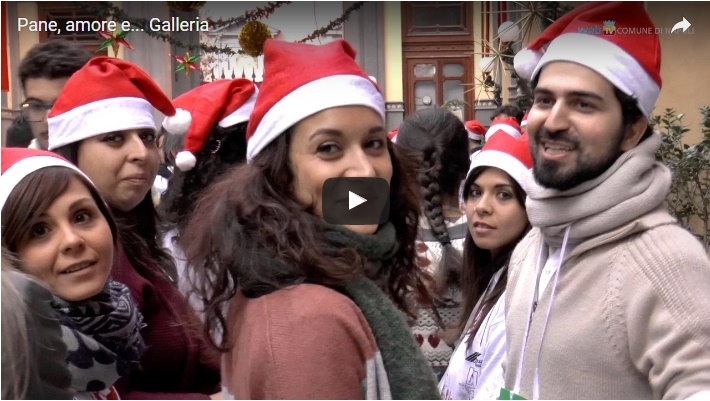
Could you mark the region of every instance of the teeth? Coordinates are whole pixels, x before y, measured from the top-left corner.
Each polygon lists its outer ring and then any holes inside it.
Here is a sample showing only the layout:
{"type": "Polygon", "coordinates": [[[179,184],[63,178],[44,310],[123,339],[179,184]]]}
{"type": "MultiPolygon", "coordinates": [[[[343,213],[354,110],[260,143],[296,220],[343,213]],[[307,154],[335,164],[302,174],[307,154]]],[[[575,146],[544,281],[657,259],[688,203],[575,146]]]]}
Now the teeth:
{"type": "Polygon", "coordinates": [[[545,150],[552,151],[570,151],[573,149],[568,147],[550,146],[545,146],[545,150]]]}
{"type": "Polygon", "coordinates": [[[78,271],[87,267],[92,264],[90,263],[92,262],[87,262],[70,268],[64,271],[64,273],[72,273],[78,271]]]}

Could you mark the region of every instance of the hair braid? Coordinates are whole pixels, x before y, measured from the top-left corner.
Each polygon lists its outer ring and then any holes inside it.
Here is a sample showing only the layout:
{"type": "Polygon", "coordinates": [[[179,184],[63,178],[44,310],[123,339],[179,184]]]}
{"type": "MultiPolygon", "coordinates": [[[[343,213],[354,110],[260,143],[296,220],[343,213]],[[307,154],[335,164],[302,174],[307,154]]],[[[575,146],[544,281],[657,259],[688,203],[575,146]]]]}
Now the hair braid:
{"type": "Polygon", "coordinates": [[[438,179],[440,171],[442,167],[438,155],[436,148],[432,146],[424,151],[422,164],[422,168],[418,174],[417,178],[423,190],[424,208],[424,214],[434,235],[443,246],[452,243],[446,227],[443,211],[441,188],[438,179]]]}

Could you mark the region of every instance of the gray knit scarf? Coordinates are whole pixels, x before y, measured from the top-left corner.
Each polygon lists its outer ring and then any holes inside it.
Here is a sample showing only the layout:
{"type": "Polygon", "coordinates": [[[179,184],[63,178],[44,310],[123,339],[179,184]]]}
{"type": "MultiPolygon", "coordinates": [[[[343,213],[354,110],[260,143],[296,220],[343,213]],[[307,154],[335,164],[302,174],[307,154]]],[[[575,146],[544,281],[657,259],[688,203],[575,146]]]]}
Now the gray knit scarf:
{"type": "Polygon", "coordinates": [[[526,207],[529,220],[532,225],[541,229],[546,243],[553,247],[560,247],[565,229],[570,226],[569,240],[573,243],[579,243],[628,223],[659,207],[669,193],[672,175],[669,169],[655,159],[655,154],[661,144],[661,134],[657,132],[641,142],[633,149],[621,155],[611,167],[598,177],[565,191],[561,191],[543,187],[535,181],[531,172],[526,178],[527,199],[526,207]]]}
{"type": "Polygon", "coordinates": [[[382,358],[375,363],[372,373],[368,368],[368,376],[365,384],[364,395],[366,399],[439,399],[440,397],[435,376],[429,364],[415,341],[403,312],[399,310],[383,290],[390,272],[393,257],[399,248],[394,224],[388,222],[380,227],[376,233],[371,235],[359,234],[339,226],[322,226],[329,243],[324,252],[329,253],[336,249],[349,248],[356,250],[365,260],[365,276],[356,276],[343,288],[336,288],[354,301],[363,314],[372,331],[382,358]],[[373,281],[377,276],[381,279],[373,281]]]}

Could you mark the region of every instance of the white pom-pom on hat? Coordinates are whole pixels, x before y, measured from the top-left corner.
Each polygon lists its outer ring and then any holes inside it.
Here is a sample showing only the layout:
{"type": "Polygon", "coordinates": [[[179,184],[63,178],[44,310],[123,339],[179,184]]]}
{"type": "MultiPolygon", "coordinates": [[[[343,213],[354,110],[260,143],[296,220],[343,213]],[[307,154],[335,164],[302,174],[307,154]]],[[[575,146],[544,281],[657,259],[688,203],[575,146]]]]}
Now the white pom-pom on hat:
{"type": "Polygon", "coordinates": [[[532,79],[533,74],[543,55],[543,51],[537,50],[523,49],[514,56],[514,68],[517,75],[522,78],[528,81],[532,79]]]}
{"type": "Polygon", "coordinates": [[[175,161],[175,165],[182,171],[188,171],[192,169],[196,164],[196,158],[191,152],[187,151],[180,151],[176,156],[175,161]]]}
{"type": "Polygon", "coordinates": [[[175,115],[171,116],[165,118],[162,124],[163,128],[169,133],[175,135],[181,135],[186,134],[189,129],[192,119],[191,114],[187,111],[176,107],[176,111],[175,115]]]}

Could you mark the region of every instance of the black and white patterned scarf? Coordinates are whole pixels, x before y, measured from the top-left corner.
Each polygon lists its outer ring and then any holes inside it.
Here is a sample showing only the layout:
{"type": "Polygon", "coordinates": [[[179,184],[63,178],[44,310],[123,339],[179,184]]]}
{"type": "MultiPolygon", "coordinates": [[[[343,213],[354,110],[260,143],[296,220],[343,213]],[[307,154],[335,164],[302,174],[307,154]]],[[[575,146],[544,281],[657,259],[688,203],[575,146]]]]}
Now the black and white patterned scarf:
{"type": "Polygon", "coordinates": [[[145,347],[140,331],[143,325],[143,316],[137,308],[128,288],[124,285],[110,279],[100,294],[86,300],[75,302],[69,302],[55,296],[52,305],[57,313],[62,327],[62,336],[68,350],[68,366],[72,376],[72,389],[78,392],[97,392],[109,388],[121,377],[126,375],[133,369],[139,367],[139,361],[145,347]]]}

